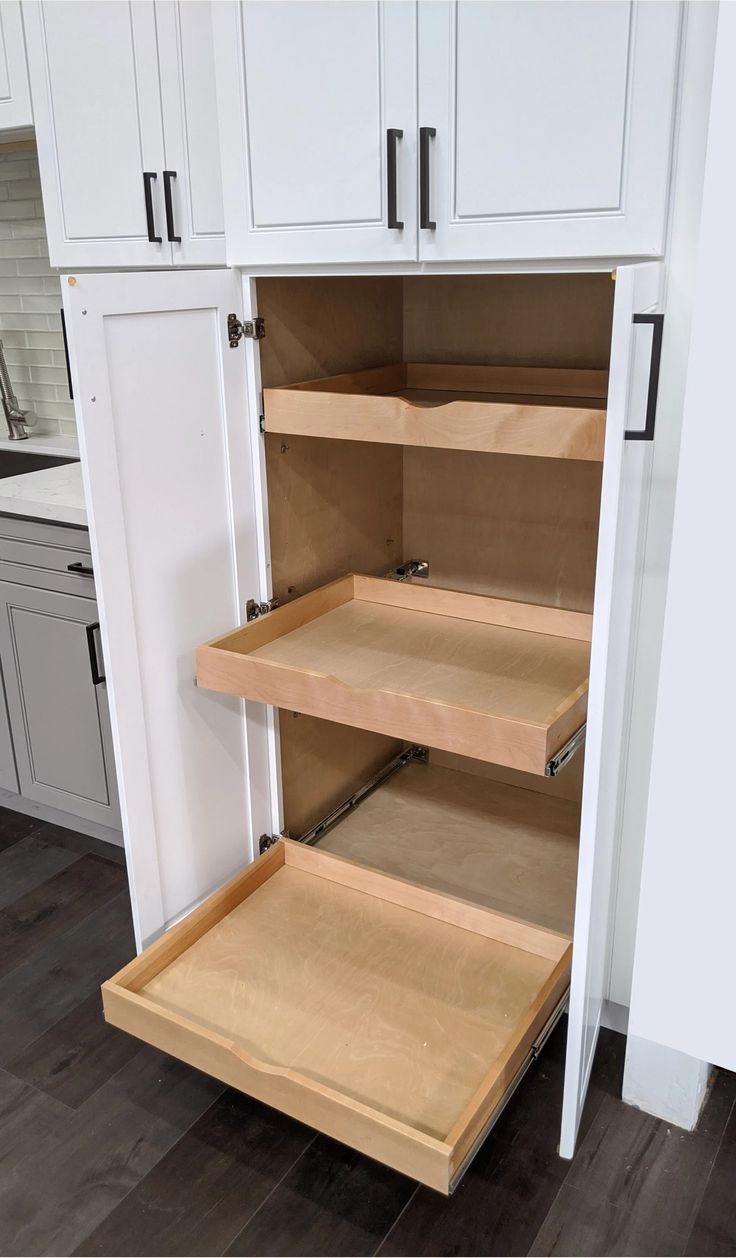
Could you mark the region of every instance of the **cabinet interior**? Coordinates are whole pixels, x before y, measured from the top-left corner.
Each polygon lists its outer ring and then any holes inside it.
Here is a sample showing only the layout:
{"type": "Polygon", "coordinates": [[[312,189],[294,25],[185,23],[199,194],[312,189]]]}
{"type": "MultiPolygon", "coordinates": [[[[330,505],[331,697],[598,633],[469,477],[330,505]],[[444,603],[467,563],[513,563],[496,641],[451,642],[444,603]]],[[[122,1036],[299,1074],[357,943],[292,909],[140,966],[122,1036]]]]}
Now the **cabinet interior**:
{"type": "MultiPolygon", "coordinates": [[[[282,605],[351,572],[380,576],[404,561],[417,558],[430,564],[426,585],[588,613],[592,611],[602,469],[601,460],[538,457],[265,432],[265,445],[273,592],[282,605]]],[[[264,390],[403,362],[607,371],[615,284],[609,272],[588,274],[461,276],[266,278],[257,280],[257,303],[268,333],[259,346],[264,390]]],[[[570,932],[583,756],[577,755],[556,778],[548,778],[429,748],[429,765],[414,763],[401,771],[321,840],[331,850],[501,909],[491,890],[504,848],[517,841],[517,866],[508,872],[510,895],[505,911],[514,912],[512,885],[527,880],[527,914],[547,926],[542,905],[551,850],[559,878],[558,928],[570,932]],[[387,826],[394,807],[397,821],[393,835],[387,826]],[[480,823],[496,816],[495,828],[480,823]]],[[[311,828],[382,769],[406,744],[395,738],[282,709],[279,722],[285,831],[296,837],[311,828]]]]}

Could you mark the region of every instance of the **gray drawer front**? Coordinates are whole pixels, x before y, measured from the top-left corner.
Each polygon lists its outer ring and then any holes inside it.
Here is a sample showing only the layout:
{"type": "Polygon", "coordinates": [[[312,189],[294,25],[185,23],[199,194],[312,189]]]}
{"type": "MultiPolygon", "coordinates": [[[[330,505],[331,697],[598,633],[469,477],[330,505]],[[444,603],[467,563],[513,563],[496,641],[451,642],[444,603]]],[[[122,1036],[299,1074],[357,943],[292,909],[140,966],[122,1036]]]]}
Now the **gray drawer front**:
{"type": "Polygon", "coordinates": [[[87,597],[95,598],[94,578],[84,573],[70,571],[71,566],[79,564],[86,569],[92,567],[88,530],[0,517],[0,579],[87,597]]]}

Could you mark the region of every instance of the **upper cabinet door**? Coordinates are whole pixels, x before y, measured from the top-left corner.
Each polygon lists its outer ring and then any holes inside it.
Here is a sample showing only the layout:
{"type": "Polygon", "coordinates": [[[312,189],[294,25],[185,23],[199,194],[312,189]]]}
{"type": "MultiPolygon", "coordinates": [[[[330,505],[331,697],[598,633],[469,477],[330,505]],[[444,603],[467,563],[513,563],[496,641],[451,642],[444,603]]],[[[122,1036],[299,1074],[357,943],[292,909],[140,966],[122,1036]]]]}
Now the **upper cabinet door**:
{"type": "Polygon", "coordinates": [[[214,5],[228,264],[237,265],[403,261],[416,259],[416,5],[408,0],[355,0],[351,3],[245,0],[214,5]]]}
{"type": "Polygon", "coordinates": [[[427,140],[425,168],[429,205],[425,220],[437,225],[419,228],[419,256],[426,261],[582,257],[657,256],[663,254],[680,16],[679,3],[629,3],[625,0],[548,0],[511,3],[482,0],[437,0],[419,5],[419,124],[437,132],[427,140]]]}
{"type": "Polygon", "coordinates": [[[165,203],[164,234],[171,241],[173,264],[216,264],[225,262],[224,218],[219,146],[211,4],[208,0],[156,0],[156,21],[164,123],[166,169],[162,174],[165,203]]]}
{"type": "Polygon", "coordinates": [[[60,267],[150,267],[224,262],[224,232],[210,4],[196,0],[181,4],[178,0],[63,0],[26,0],[24,9],[38,151],[51,264],[60,267]]]}
{"type": "Polygon", "coordinates": [[[51,264],[59,267],[148,266],[171,262],[171,246],[166,241],[162,179],[164,152],[153,0],[118,0],[117,4],[96,0],[68,0],[62,2],[25,3],[24,10],[38,152],[51,264]],[[150,180],[150,215],[146,206],[145,173],[155,176],[150,180]]]}
{"type": "Polygon", "coordinates": [[[33,123],[21,9],[19,0],[1,0],[0,5],[0,131],[31,127],[33,123]]]}

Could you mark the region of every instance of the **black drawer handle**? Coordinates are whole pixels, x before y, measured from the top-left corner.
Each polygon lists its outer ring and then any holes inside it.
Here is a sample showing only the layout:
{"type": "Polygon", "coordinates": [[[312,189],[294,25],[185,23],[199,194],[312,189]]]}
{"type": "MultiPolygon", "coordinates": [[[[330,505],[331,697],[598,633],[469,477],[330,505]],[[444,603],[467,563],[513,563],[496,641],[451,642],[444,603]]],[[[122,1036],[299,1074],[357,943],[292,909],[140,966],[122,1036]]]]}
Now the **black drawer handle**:
{"type": "Polygon", "coordinates": [[[405,224],[397,217],[397,141],[403,137],[403,129],[389,128],[387,132],[387,213],[389,229],[403,230],[405,224]]]}
{"type": "Polygon", "coordinates": [[[154,211],[152,196],[152,182],[158,178],[156,172],[143,172],[145,202],[148,238],[149,242],[160,244],[162,243],[162,238],[156,234],[154,211]]]}
{"type": "Polygon", "coordinates": [[[168,242],[181,243],[181,237],[175,234],[171,181],[177,177],[176,171],[166,170],[163,173],[164,187],[165,209],[167,229],[168,242]]]}
{"type": "Polygon", "coordinates": [[[80,561],[67,565],[67,571],[76,575],[89,576],[94,576],[94,571],[92,567],[86,566],[80,561]]]}
{"type": "Polygon", "coordinates": [[[89,654],[91,675],[93,685],[96,686],[106,681],[105,675],[99,671],[95,636],[95,632],[100,629],[99,622],[95,622],[85,627],[89,654]]]}
{"type": "Polygon", "coordinates": [[[646,324],[652,326],[652,341],[645,425],[642,430],[626,430],[624,435],[626,440],[653,440],[654,436],[662,346],[664,316],[662,313],[642,314],[635,313],[632,320],[634,324],[646,324]]]}
{"type": "Polygon", "coordinates": [[[432,127],[420,127],[420,228],[431,230],[436,230],[436,222],[430,219],[430,182],[429,141],[436,136],[436,129],[432,127]]]}

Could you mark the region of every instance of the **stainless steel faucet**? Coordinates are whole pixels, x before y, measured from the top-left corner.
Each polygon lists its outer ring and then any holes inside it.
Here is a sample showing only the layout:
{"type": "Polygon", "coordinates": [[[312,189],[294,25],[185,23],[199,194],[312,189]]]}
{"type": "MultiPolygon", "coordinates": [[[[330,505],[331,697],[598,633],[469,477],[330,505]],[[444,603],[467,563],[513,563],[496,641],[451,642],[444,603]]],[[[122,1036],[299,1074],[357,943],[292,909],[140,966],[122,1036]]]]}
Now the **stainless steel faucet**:
{"type": "Polygon", "coordinates": [[[10,440],[21,440],[29,438],[25,425],[35,422],[28,413],[21,409],[17,398],[14,393],[9,376],[2,342],[0,339],[0,389],[10,440]]]}

